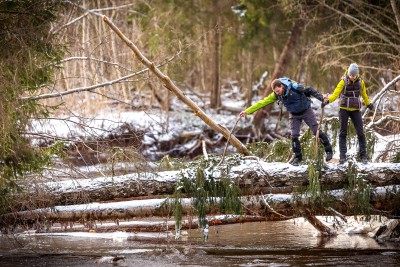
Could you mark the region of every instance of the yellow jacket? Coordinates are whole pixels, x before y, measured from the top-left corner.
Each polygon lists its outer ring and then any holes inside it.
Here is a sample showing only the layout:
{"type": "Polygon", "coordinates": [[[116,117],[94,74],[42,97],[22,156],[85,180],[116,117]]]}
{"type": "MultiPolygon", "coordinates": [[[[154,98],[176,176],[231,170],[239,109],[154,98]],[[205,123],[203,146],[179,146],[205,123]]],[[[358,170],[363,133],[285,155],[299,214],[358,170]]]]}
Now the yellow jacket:
{"type": "MultiPolygon", "coordinates": [[[[345,82],[344,79],[341,79],[341,80],[336,87],[333,93],[329,96],[328,101],[329,99],[329,103],[332,103],[339,97],[343,90],[345,86],[345,82]]],[[[366,91],[366,87],[363,79],[361,79],[361,90],[360,94],[363,100],[364,105],[367,106],[370,104],[370,100],[369,99],[366,91]]],[[[339,107],[342,109],[348,110],[351,111],[360,110],[356,108],[339,107]]],[[[359,73],[354,80],[355,82],[360,77],[359,73]]],[[[346,70],[345,76],[347,75],[347,71],[346,70]]],[[[349,82],[354,82],[352,81],[351,81],[349,78],[349,82]]]]}

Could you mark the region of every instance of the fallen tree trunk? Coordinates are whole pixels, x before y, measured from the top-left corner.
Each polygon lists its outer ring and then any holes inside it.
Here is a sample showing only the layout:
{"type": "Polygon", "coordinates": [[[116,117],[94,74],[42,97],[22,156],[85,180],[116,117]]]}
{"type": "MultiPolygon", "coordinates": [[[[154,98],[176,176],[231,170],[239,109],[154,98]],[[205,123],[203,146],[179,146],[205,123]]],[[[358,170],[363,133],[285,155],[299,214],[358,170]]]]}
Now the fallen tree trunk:
{"type": "Polygon", "coordinates": [[[316,217],[312,212],[311,210],[307,208],[303,212],[303,217],[312,225],[323,235],[328,236],[332,236],[337,235],[337,232],[329,227],[325,225],[318,219],[316,217]]]}
{"type": "MultiPolygon", "coordinates": [[[[177,183],[183,177],[195,179],[196,169],[184,169],[180,171],[171,171],[156,173],[147,173],[131,174],[113,177],[104,177],[93,179],[81,179],[46,183],[28,184],[26,193],[18,195],[20,206],[12,210],[32,209],[32,207],[45,207],[55,205],[66,205],[77,204],[118,199],[152,197],[173,194],[177,183]],[[29,202],[29,206],[23,204],[29,202]]],[[[272,193],[291,193],[305,188],[309,184],[307,165],[295,167],[285,163],[268,163],[255,160],[243,160],[237,165],[231,167],[228,173],[224,172],[229,167],[223,166],[213,171],[204,170],[210,178],[219,179],[223,177],[231,179],[240,187],[242,195],[252,195],[272,193]]],[[[357,178],[363,179],[365,183],[374,186],[400,185],[400,164],[373,163],[366,165],[356,164],[357,178]]],[[[344,166],[339,166],[335,164],[328,164],[322,175],[321,184],[325,189],[339,189],[348,186],[349,182],[346,176],[348,169],[344,166]]]]}
{"type": "MultiPolygon", "coordinates": [[[[27,225],[31,227],[34,225],[40,225],[48,227],[57,221],[66,224],[78,222],[88,225],[88,227],[96,221],[100,222],[110,220],[116,221],[155,216],[159,216],[168,218],[172,216],[172,206],[165,203],[166,199],[151,199],[149,200],[138,200],[103,203],[95,203],[66,206],[57,206],[48,208],[17,212],[0,215],[0,228],[8,228],[18,225],[27,225]]],[[[309,196],[305,195],[270,194],[259,196],[250,196],[242,197],[241,199],[245,215],[261,216],[268,220],[284,220],[295,217],[303,216],[304,204],[309,201],[309,196]],[[269,205],[264,205],[266,201],[269,205]]],[[[385,210],[395,212],[400,212],[393,209],[395,204],[390,194],[397,191],[394,187],[379,187],[376,191],[370,198],[370,204],[375,209],[377,214],[381,211],[385,210]]],[[[346,192],[342,190],[338,190],[329,192],[329,197],[334,209],[339,211],[343,214],[349,215],[353,215],[358,211],[350,207],[346,201],[346,192]]],[[[190,214],[191,210],[192,199],[185,198],[180,200],[182,201],[184,215],[190,214]]],[[[337,215],[324,208],[312,211],[307,210],[308,218],[311,218],[313,212],[321,215],[337,215]]],[[[209,209],[209,214],[212,214],[213,209],[209,209]]],[[[390,217],[390,212],[384,214],[390,217]]]]}

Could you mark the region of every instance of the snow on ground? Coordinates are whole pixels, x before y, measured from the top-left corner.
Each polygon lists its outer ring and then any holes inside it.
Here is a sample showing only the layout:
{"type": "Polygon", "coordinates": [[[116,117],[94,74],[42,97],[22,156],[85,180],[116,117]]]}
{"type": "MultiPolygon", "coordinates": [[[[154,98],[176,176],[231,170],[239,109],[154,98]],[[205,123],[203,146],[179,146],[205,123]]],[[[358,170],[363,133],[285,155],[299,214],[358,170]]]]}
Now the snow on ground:
{"type": "MultiPolygon", "coordinates": [[[[107,137],[109,134],[119,132],[122,125],[129,125],[140,131],[144,132],[143,142],[147,147],[151,147],[157,140],[162,141],[167,141],[171,140],[185,132],[201,132],[210,127],[198,117],[194,115],[192,111],[185,109],[179,110],[183,106],[178,106],[174,109],[181,111],[171,111],[167,113],[160,110],[144,111],[131,111],[117,112],[111,109],[102,111],[93,118],[73,117],[63,117],[68,120],[53,119],[55,118],[31,122],[35,132],[73,141],[81,141],[87,138],[100,137],[107,137]]],[[[230,131],[238,118],[238,114],[226,113],[217,114],[212,111],[207,110],[205,111],[216,123],[226,126],[230,131]]],[[[398,135],[382,136],[376,133],[377,142],[374,148],[373,162],[385,150],[388,143],[394,140],[398,139],[398,135]]],[[[335,103],[325,106],[324,117],[326,118],[338,115],[338,105],[335,103]]],[[[237,128],[251,126],[251,114],[245,118],[240,119],[237,128]]],[[[314,98],[312,106],[317,116],[318,121],[321,114],[320,102],[314,98]]],[[[350,157],[356,157],[358,148],[356,145],[348,148],[348,154],[350,157]]],[[[268,119],[269,129],[274,129],[276,125],[276,118],[268,119]]],[[[243,101],[236,101],[236,107],[245,109],[243,101]]],[[[335,150],[334,158],[339,159],[338,141],[335,150]]],[[[224,100],[227,105],[234,105],[235,101],[231,99],[224,100]]],[[[304,123],[302,128],[302,132],[308,128],[304,123]]],[[[328,132],[328,135],[332,142],[332,133],[328,132]]],[[[40,141],[37,139],[33,139],[34,144],[40,141]]],[[[275,103],[273,108],[278,109],[275,103]]]]}
{"type": "MultiPolygon", "coordinates": [[[[170,140],[174,136],[184,132],[198,131],[208,127],[202,120],[191,112],[170,112],[167,114],[159,110],[149,112],[141,111],[119,112],[105,111],[94,118],[90,119],[77,118],[66,121],[66,117],[57,119],[49,119],[37,121],[33,121],[33,127],[36,132],[43,133],[73,140],[79,140],[84,137],[95,137],[104,136],[115,132],[124,124],[132,125],[137,129],[146,132],[145,142],[148,142],[154,138],[149,137],[153,135],[162,140],[170,140]]],[[[237,116],[233,115],[211,114],[212,119],[220,125],[233,126],[237,116]]]]}

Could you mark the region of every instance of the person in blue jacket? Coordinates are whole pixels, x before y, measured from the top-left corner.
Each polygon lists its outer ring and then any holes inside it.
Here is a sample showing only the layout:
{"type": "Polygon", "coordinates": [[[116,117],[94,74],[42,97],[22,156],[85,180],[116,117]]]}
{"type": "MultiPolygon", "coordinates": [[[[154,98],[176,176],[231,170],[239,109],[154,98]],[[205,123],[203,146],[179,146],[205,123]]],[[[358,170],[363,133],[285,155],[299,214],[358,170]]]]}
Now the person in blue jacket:
{"type": "MultiPolygon", "coordinates": [[[[294,152],[295,156],[291,163],[293,165],[298,166],[302,159],[301,147],[299,138],[300,134],[300,128],[303,120],[309,127],[315,136],[319,125],[318,124],[315,114],[311,107],[311,101],[310,96],[313,96],[322,102],[324,101],[324,97],[313,88],[311,87],[306,87],[293,81],[288,78],[280,78],[272,81],[271,85],[273,92],[265,98],[259,101],[250,107],[240,113],[241,118],[251,114],[259,109],[277,101],[278,100],[284,105],[289,113],[289,117],[291,130],[292,150],[294,152]]],[[[319,132],[319,136],[325,148],[326,156],[326,161],[331,161],[333,154],[331,144],[326,134],[320,130],[319,132]]]]}

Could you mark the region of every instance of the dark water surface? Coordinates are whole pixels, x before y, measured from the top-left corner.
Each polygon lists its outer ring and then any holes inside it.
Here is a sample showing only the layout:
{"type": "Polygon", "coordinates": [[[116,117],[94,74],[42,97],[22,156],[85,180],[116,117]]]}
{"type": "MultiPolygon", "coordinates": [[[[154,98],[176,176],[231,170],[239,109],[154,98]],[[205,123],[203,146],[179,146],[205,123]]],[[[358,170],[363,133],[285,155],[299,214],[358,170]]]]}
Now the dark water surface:
{"type": "Polygon", "coordinates": [[[400,266],[400,245],[391,243],[380,244],[368,236],[341,234],[332,238],[324,238],[317,235],[317,231],[301,219],[294,224],[294,220],[281,222],[263,222],[227,225],[210,228],[208,241],[204,243],[202,230],[192,230],[178,242],[166,242],[165,237],[160,235],[157,239],[136,240],[139,234],[118,232],[105,234],[89,233],[77,233],[73,235],[24,235],[4,236],[0,237],[0,267],[19,266],[83,266],[144,266],[148,267],[159,266],[286,266],[400,266]],[[103,256],[117,257],[113,261],[103,256]]]}

